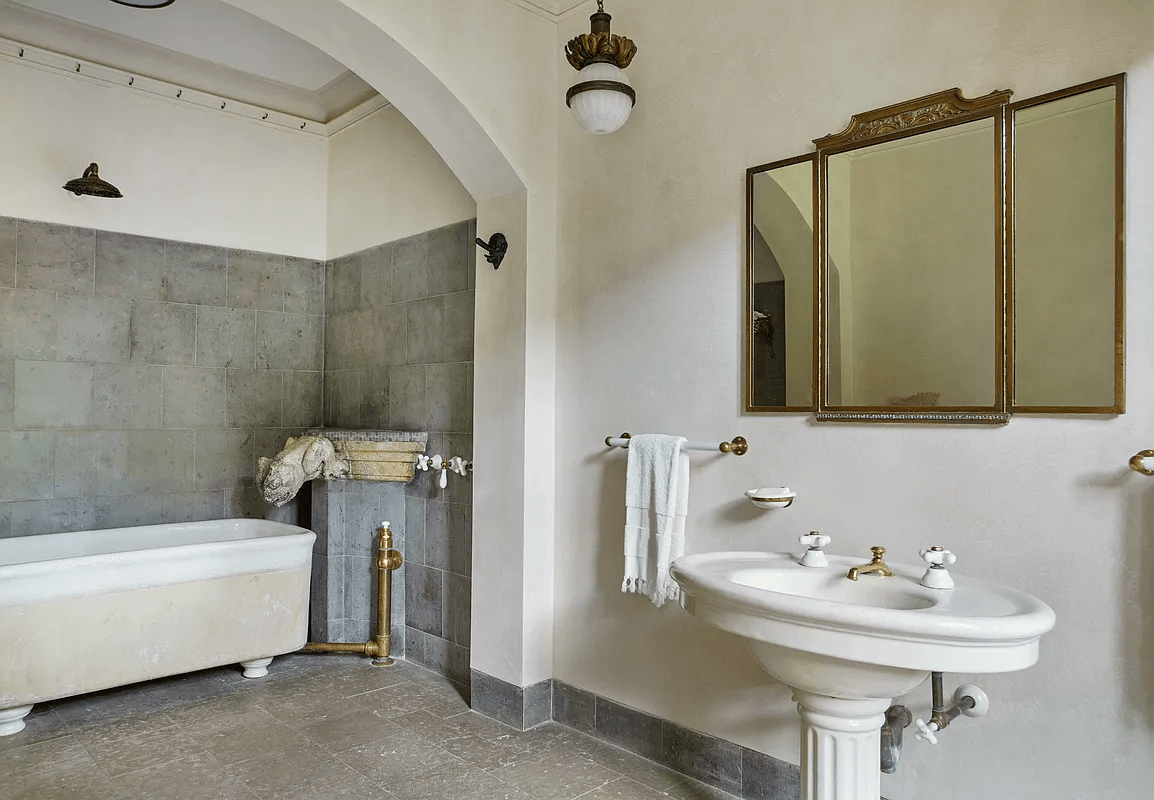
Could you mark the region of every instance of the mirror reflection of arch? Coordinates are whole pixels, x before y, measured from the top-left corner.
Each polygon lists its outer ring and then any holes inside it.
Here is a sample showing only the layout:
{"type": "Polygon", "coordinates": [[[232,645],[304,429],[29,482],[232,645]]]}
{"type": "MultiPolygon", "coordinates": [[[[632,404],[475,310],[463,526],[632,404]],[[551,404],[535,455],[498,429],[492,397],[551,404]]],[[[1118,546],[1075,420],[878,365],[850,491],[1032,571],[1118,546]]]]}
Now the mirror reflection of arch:
{"type": "Polygon", "coordinates": [[[969,100],[955,89],[856,115],[844,132],[815,140],[817,152],[747,170],[748,258],[745,406],[747,411],[814,411],[818,420],[1005,423],[1012,413],[1122,413],[1124,409],[1122,317],[1123,75],[1118,75],[1011,104],[1008,90],[969,100]],[[766,316],[772,316],[772,341],[766,339],[766,316]]]}

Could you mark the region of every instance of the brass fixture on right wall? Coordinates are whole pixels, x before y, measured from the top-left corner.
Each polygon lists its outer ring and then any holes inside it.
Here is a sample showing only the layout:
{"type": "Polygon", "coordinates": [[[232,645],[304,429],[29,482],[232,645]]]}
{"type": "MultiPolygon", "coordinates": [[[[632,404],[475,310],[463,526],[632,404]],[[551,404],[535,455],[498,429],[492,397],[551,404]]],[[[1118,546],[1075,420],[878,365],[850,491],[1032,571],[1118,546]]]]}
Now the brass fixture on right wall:
{"type": "Polygon", "coordinates": [[[745,315],[745,410],[813,413],[818,421],[1005,424],[1013,414],[1120,414],[1124,412],[1124,75],[1115,75],[1013,103],[1008,89],[969,99],[956,88],[855,115],[843,132],[815,139],[815,152],[747,169],[747,275],[745,315]]]}

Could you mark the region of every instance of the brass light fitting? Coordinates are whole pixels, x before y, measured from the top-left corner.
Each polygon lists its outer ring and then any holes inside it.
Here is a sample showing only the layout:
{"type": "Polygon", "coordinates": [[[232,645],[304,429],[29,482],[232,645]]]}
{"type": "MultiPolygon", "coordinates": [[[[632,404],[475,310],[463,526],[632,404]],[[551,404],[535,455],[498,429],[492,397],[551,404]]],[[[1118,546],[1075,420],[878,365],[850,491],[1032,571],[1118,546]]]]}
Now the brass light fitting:
{"type": "Polygon", "coordinates": [[[636,45],[629,38],[612,34],[610,29],[611,15],[604,11],[603,0],[598,0],[598,10],[590,17],[591,33],[576,36],[567,43],[564,50],[570,65],[579,72],[578,80],[566,92],[566,104],[572,111],[578,123],[587,131],[600,134],[613,132],[624,124],[636,102],[636,93],[622,71],[630,65],[636,53],[636,45]]]}
{"type": "Polygon", "coordinates": [[[100,178],[97,163],[92,163],[85,169],[81,178],[68,181],[63,187],[67,191],[71,192],[78,196],[83,195],[112,198],[123,198],[122,194],[118,188],[100,178]]]}

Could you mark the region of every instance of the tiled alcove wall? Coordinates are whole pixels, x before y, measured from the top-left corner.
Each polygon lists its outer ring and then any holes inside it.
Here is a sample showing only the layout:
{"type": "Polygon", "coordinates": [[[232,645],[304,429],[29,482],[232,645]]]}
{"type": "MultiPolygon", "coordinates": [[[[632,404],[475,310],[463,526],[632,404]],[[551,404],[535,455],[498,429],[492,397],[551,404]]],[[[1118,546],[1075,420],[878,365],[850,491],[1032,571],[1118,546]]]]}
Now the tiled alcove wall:
{"type": "MultiPolygon", "coordinates": [[[[326,286],[325,381],[325,426],[343,428],[429,431],[428,453],[472,459],[473,355],[475,256],[475,219],[382,245],[328,262],[326,286]]],[[[439,489],[436,473],[421,473],[405,487],[404,597],[406,657],[462,682],[468,681],[471,592],[472,501],[471,478],[450,474],[447,490],[439,489]]]]}
{"type": "Polygon", "coordinates": [[[323,262],[0,217],[0,536],[242,516],[268,516],[296,522],[293,506],[271,511],[251,487],[256,456],[279,451],[286,436],[321,422],[324,275],[323,262]]]}

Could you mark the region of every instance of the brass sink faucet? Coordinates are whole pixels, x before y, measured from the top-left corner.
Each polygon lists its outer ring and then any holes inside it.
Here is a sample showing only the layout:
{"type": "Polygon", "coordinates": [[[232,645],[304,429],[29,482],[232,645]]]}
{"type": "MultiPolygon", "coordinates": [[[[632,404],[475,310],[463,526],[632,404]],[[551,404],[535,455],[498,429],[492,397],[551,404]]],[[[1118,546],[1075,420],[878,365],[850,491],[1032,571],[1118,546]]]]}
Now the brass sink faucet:
{"type": "Polygon", "coordinates": [[[869,563],[862,565],[851,567],[846,576],[851,580],[858,581],[859,575],[868,574],[875,574],[881,577],[890,577],[894,574],[882,558],[887,550],[883,547],[879,546],[875,546],[870,549],[874,557],[869,563]]]}

